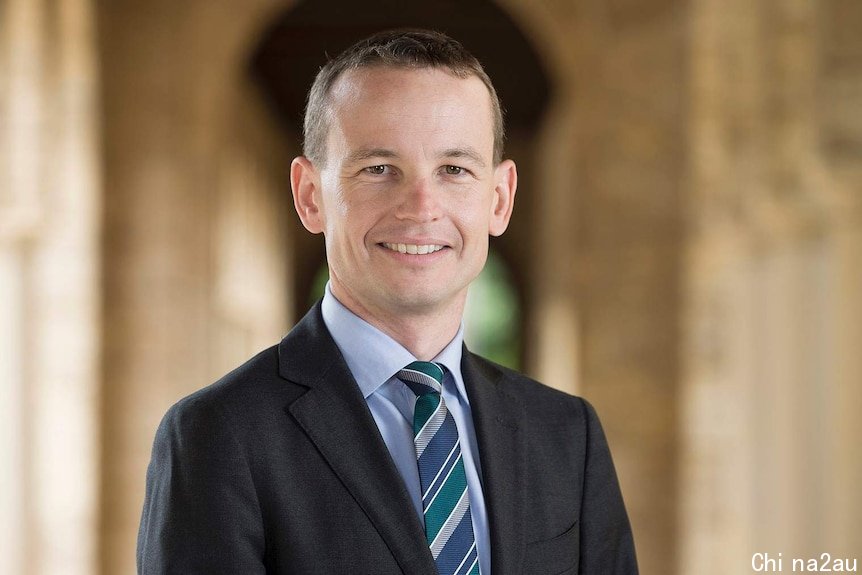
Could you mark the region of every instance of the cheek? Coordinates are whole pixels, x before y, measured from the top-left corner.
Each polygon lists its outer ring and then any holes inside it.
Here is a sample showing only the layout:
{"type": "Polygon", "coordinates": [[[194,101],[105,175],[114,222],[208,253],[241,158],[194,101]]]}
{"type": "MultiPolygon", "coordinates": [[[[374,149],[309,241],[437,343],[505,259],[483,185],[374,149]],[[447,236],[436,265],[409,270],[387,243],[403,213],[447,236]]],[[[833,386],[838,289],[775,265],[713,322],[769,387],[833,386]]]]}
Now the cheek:
{"type": "Polygon", "coordinates": [[[333,210],[338,217],[345,219],[349,216],[351,209],[350,195],[346,193],[344,189],[338,189],[334,195],[333,200],[333,210]]]}
{"type": "Polygon", "coordinates": [[[479,206],[473,205],[471,206],[464,206],[456,215],[457,219],[456,224],[461,231],[461,235],[473,242],[481,241],[484,237],[486,241],[489,231],[489,213],[485,205],[479,206]]]}
{"type": "Polygon", "coordinates": [[[377,220],[374,211],[370,209],[368,204],[345,202],[340,207],[335,217],[330,220],[329,231],[333,238],[338,238],[341,250],[347,252],[356,252],[364,249],[369,233],[373,228],[377,220]]]}
{"type": "Polygon", "coordinates": [[[487,188],[483,185],[475,185],[465,189],[456,194],[452,194],[452,200],[450,205],[455,218],[463,221],[473,226],[477,226],[483,223],[487,225],[494,208],[492,200],[493,198],[493,190],[487,188]]]}

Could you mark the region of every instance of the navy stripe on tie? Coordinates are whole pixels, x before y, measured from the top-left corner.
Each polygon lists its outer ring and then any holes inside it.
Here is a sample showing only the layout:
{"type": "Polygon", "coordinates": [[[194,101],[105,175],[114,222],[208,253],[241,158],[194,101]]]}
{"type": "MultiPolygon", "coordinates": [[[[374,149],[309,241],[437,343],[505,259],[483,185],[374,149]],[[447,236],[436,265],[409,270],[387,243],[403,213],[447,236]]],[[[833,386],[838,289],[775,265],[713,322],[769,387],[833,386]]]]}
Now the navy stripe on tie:
{"type": "Polygon", "coordinates": [[[428,479],[430,482],[425,489],[422,495],[423,502],[423,506],[427,508],[434,496],[448,477],[451,471],[461,457],[461,453],[460,444],[456,444],[451,451],[436,477],[428,479]]]}
{"type": "Polygon", "coordinates": [[[459,442],[456,428],[451,415],[447,414],[446,419],[441,427],[425,448],[422,454],[419,458],[419,465],[420,469],[439,469],[444,463],[453,446],[459,442]]]}
{"type": "MultiPolygon", "coordinates": [[[[468,554],[475,554],[475,544],[472,532],[472,522],[470,514],[466,513],[452,534],[440,555],[437,563],[440,573],[455,573],[459,565],[468,554]]],[[[467,563],[473,563],[468,560],[467,563]]],[[[465,565],[463,567],[470,567],[465,565]]]]}

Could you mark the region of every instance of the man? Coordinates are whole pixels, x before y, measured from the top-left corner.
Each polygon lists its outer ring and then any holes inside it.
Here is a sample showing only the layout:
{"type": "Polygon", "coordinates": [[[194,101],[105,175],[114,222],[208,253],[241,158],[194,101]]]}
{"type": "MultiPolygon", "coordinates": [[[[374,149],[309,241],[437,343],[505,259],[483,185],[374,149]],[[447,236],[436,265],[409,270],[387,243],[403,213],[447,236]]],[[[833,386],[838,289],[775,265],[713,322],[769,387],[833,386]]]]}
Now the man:
{"type": "Polygon", "coordinates": [[[637,574],[632,537],[607,445],[594,410],[583,400],[558,392],[471,354],[462,344],[462,314],[468,286],[485,264],[489,235],[503,234],[511,217],[517,181],[515,164],[502,158],[503,128],[499,102],[491,82],[473,56],[447,36],[422,30],[381,33],[355,45],[322,68],[311,90],[305,120],[305,155],[292,161],[291,180],[296,211],[310,233],[324,233],[330,278],[325,296],[283,340],[212,385],[179,402],[167,413],[156,436],[138,544],[138,571],[144,574],[478,574],[637,574]]]}

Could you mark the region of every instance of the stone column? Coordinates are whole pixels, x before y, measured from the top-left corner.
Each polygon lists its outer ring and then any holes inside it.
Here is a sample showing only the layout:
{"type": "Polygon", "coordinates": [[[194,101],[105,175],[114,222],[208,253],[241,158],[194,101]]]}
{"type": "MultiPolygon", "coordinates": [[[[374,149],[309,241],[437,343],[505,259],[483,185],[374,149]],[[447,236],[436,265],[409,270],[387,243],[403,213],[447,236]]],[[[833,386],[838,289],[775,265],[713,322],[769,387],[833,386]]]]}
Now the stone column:
{"type": "Polygon", "coordinates": [[[862,558],[862,453],[859,440],[862,435],[862,425],[857,406],[862,405],[862,356],[858,353],[862,338],[862,192],[862,50],[862,37],[858,32],[862,24],[862,3],[851,0],[827,0],[818,4],[816,36],[818,49],[815,111],[819,127],[817,147],[823,159],[822,187],[831,223],[829,266],[826,273],[832,289],[830,295],[833,323],[829,342],[833,347],[834,362],[829,372],[832,379],[828,425],[831,432],[826,446],[828,466],[820,472],[829,479],[823,537],[835,553],[862,558]]]}
{"type": "Polygon", "coordinates": [[[682,416],[681,436],[680,539],[679,573],[723,574],[747,571],[754,526],[752,472],[755,466],[755,448],[751,441],[757,408],[752,386],[757,355],[755,328],[758,307],[746,261],[750,244],[743,212],[746,197],[760,195],[764,187],[763,163],[762,54],[758,48],[759,22],[757,3],[741,1],[721,2],[703,1],[694,3],[691,9],[689,158],[687,216],[689,232],[685,257],[685,312],[683,316],[683,378],[680,393],[682,416]]]}
{"type": "Polygon", "coordinates": [[[273,192],[288,192],[275,184],[279,164],[286,177],[290,158],[276,158],[279,147],[255,93],[242,87],[250,81],[247,60],[267,20],[280,5],[266,0],[238,3],[232,0],[175,2],[164,0],[113,0],[100,3],[101,52],[103,69],[106,209],[105,216],[105,329],[101,545],[101,571],[106,574],[134,572],[136,538],[143,502],[146,470],[157,425],[168,407],[185,395],[207,385],[264,344],[276,342],[285,322],[288,278],[280,276],[288,245],[280,245],[279,220],[284,201],[273,192]]]}
{"type": "Polygon", "coordinates": [[[861,112],[858,98],[829,90],[831,74],[859,83],[860,69],[843,67],[839,74],[824,67],[824,38],[856,38],[839,28],[859,29],[861,12],[826,21],[828,3],[806,0],[759,2],[701,0],[692,5],[691,107],[690,235],[686,263],[685,366],[682,397],[684,416],[680,573],[720,574],[750,570],[752,553],[783,554],[786,571],[793,557],[819,557],[823,551],[846,557],[859,554],[859,428],[847,405],[859,405],[861,383],[858,344],[860,336],[860,215],[858,190],[862,180],[841,170],[848,150],[861,150],[862,130],[845,132],[844,151],[824,143],[834,142],[834,127],[823,121],[842,109],[851,123],[861,112]]]}
{"type": "Polygon", "coordinates": [[[586,397],[597,408],[608,436],[634,530],[642,574],[666,573],[676,556],[677,471],[680,283],[682,225],[680,196],[684,167],[685,22],[684,3],[668,0],[641,2],[590,0],[580,2],[508,3],[543,57],[551,77],[553,101],[536,146],[537,194],[534,284],[535,333],[526,335],[535,349],[530,366],[543,381],[586,397]]]}
{"type": "Polygon", "coordinates": [[[88,0],[72,0],[58,4],[36,0],[6,0],[0,4],[0,253],[0,437],[0,572],[14,574],[89,574],[95,570],[97,525],[99,281],[99,221],[101,192],[98,168],[97,80],[94,19],[88,0]]]}
{"type": "Polygon", "coordinates": [[[529,294],[532,299],[527,305],[533,317],[526,318],[526,353],[524,369],[545,383],[569,393],[577,393],[580,388],[582,374],[579,358],[579,332],[578,299],[574,297],[576,236],[579,226],[577,215],[581,197],[573,188],[578,174],[576,161],[577,139],[575,84],[577,62],[583,51],[572,49],[569,39],[580,35],[584,27],[584,20],[574,17],[575,8],[550,4],[535,6],[513,1],[506,3],[506,9],[516,16],[525,36],[531,40],[547,69],[552,87],[553,98],[540,126],[535,127],[527,146],[523,146],[521,156],[532,150],[528,165],[530,172],[520,174],[521,181],[532,183],[532,188],[520,193],[530,193],[534,220],[530,225],[532,233],[524,239],[531,264],[525,274],[530,278],[529,294]]]}
{"type": "Polygon", "coordinates": [[[283,139],[277,119],[265,105],[263,97],[255,85],[245,84],[236,88],[232,106],[231,137],[220,152],[212,241],[214,266],[213,273],[212,318],[210,338],[213,349],[210,370],[217,375],[227,373],[261,350],[277,343],[292,323],[293,282],[289,281],[293,255],[289,231],[294,214],[289,182],[289,165],[293,156],[283,139]]]}

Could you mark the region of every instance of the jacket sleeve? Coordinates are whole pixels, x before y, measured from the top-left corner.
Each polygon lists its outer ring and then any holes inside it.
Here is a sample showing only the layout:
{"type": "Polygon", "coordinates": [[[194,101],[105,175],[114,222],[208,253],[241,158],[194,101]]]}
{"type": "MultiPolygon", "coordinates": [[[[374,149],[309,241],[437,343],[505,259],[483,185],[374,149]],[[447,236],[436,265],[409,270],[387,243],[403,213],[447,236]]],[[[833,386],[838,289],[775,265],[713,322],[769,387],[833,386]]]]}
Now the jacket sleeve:
{"type": "Polygon", "coordinates": [[[264,562],[265,538],[261,513],[247,458],[226,418],[211,401],[200,401],[192,396],[172,407],[165,416],[157,432],[147,475],[145,500],[138,537],[137,566],[139,575],[181,574],[186,575],[265,574],[264,562]]]}
{"type": "Polygon", "coordinates": [[[588,575],[638,575],[638,570],[632,533],[607,441],[594,408],[588,402],[583,401],[586,424],[586,453],[580,524],[580,573],[588,575]]]}

